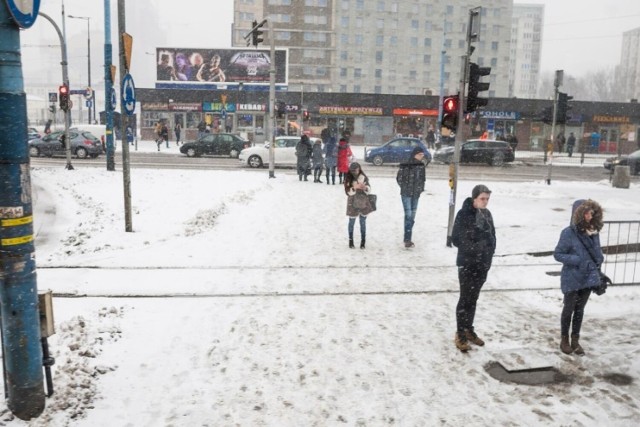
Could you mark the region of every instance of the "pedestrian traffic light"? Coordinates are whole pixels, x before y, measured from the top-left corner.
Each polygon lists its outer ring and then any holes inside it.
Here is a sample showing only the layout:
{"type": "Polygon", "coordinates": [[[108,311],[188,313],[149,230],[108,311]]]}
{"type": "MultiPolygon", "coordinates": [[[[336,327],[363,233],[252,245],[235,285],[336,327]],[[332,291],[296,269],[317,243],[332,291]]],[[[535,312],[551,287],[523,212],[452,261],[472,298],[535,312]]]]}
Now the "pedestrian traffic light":
{"type": "Polygon", "coordinates": [[[568,111],[572,108],[567,103],[574,98],[565,93],[558,92],[558,98],[557,109],[556,122],[562,124],[567,123],[567,119],[568,111]]]}
{"type": "Polygon", "coordinates": [[[442,111],[441,126],[455,132],[457,128],[458,122],[459,98],[458,94],[457,96],[448,96],[443,99],[442,111]]]}
{"type": "Polygon", "coordinates": [[[262,37],[261,36],[264,32],[259,30],[264,24],[267,21],[263,21],[259,26],[258,23],[255,19],[252,23],[252,43],[255,47],[259,47],[257,46],[264,41],[262,37]]]}
{"type": "Polygon", "coordinates": [[[69,108],[69,87],[65,84],[64,84],[59,87],[59,105],[60,109],[66,112],[69,108]]]}
{"type": "Polygon", "coordinates": [[[304,121],[308,121],[310,118],[309,111],[307,110],[303,110],[303,119],[304,121]]]}
{"type": "Polygon", "coordinates": [[[474,63],[470,63],[468,91],[466,108],[466,112],[474,112],[480,107],[485,107],[488,103],[488,98],[478,98],[479,92],[487,91],[489,89],[490,83],[480,82],[480,78],[490,75],[491,69],[490,67],[481,67],[474,63]]]}
{"type": "Polygon", "coordinates": [[[541,120],[545,123],[548,124],[552,124],[553,120],[553,107],[546,107],[542,112],[541,116],[541,120]]]}
{"type": "Polygon", "coordinates": [[[51,104],[49,107],[49,111],[54,114],[56,113],[56,108],[55,104],[51,104]]]}

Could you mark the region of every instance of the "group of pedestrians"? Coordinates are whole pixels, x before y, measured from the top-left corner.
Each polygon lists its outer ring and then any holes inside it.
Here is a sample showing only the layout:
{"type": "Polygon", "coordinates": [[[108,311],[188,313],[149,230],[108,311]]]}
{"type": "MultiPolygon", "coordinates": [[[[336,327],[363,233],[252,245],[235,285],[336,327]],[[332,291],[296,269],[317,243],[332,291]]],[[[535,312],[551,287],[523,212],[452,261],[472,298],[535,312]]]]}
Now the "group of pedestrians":
{"type": "MultiPolygon", "coordinates": [[[[156,123],[154,131],[156,135],[156,145],[159,152],[163,142],[166,146],[166,148],[169,148],[169,130],[167,125],[165,121],[161,120],[156,123]]],[[[182,128],[181,123],[177,122],[174,127],[174,132],[176,139],[176,146],[179,146],[181,143],[181,132],[182,128]]]]}
{"type": "Polygon", "coordinates": [[[296,165],[297,169],[297,173],[300,181],[308,181],[308,177],[313,170],[314,183],[323,183],[322,176],[324,171],[327,185],[336,185],[336,168],[338,173],[339,184],[342,184],[352,162],[354,157],[346,137],[342,136],[337,143],[336,138],[328,131],[321,134],[322,139],[316,140],[313,145],[307,135],[302,135],[300,140],[296,146],[295,150],[297,161],[296,165]]]}

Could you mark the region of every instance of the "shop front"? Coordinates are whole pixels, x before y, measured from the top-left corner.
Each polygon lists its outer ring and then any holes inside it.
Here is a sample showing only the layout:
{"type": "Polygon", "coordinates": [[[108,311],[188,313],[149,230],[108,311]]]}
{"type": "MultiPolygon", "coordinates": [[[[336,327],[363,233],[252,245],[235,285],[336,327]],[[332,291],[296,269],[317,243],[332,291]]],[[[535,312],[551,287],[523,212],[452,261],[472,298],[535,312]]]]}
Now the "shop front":
{"type": "Polygon", "coordinates": [[[632,122],[631,118],[627,116],[599,115],[593,115],[591,122],[586,130],[589,135],[588,147],[588,151],[593,153],[614,154],[628,154],[634,151],[637,146],[636,137],[639,129],[639,125],[632,122]]]}
{"type": "Polygon", "coordinates": [[[319,136],[324,128],[328,128],[335,134],[339,136],[348,136],[351,145],[378,145],[383,141],[393,136],[393,122],[392,118],[383,116],[383,107],[330,106],[318,106],[318,118],[312,122],[314,126],[310,126],[310,130],[313,135],[319,136]]]}
{"type": "Polygon", "coordinates": [[[426,133],[430,128],[435,130],[437,125],[438,113],[438,109],[418,109],[396,108],[393,111],[393,123],[394,133],[396,136],[415,137],[422,139],[426,133]]]}

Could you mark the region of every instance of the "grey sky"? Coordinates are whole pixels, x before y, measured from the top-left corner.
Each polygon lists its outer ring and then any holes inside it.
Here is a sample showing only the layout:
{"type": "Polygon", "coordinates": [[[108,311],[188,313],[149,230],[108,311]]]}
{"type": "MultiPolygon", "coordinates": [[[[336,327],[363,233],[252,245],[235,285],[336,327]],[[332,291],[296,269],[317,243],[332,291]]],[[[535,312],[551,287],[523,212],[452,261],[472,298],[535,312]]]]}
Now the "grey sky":
{"type": "MultiPolygon", "coordinates": [[[[541,68],[543,72],[550,72],[556,69],[564,69],[569,75],[582,76],[588,71],[618,65],[620,58],[622,33],[640,26],[640,0],[532,0],[525,3],[545,4],[545,19],[541,68]]],[[[231,42],[231,26],[233,18],[233,0],[186,0],[176,1],[128,0],[127,5],[127,31],[134,36],[134,57],[132,72],[138,87],[152,87],[155,75],[155,56],[144,52],[155,52],[156,46],[213,47],[229,47],[231,42]],[[153,34],[145,24],[149,20],[156,20],[164,29],[161,34],[153,34]]],[[[103,0],[64,0],[67,15],[91,16],[92,30],[92,69],[96,69],[94,81],[101,80],[100,69],[103,63],[103,0]]],[[[43,19],[37,21],[34,27],[22,33],[23,54],[26,76],[33,71],[32,65],[52,67],[58,64],[39,64],[31,54],[39,44],[57,44],[57,37],[50,24],[43,19]]],[[[86,39],[86,21],[66,19],[68,41],[75,39],[77,47],[69,51],[70,70],[76,70],[76,74],[86,71],[86,41],[83,45],[79,40],[86,39]]],[[[51,16],[59,23],[62,0],[48,0],[42,2],[41,10],[51,16]]],[[[117,0],[111,0],[114,53],[118,51],[115,33],[117,22],[117,0]]]]}

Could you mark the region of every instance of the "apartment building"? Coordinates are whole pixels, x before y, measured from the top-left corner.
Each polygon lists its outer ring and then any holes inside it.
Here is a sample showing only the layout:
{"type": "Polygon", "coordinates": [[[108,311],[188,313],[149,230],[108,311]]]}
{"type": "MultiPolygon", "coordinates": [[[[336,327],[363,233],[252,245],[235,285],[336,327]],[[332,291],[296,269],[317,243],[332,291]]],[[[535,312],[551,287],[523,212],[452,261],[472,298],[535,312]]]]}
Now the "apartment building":
{"type": "Polygon", "coordinates": [[[509,80],[508,97],[531,98],[536,97],[539,80],[544,20],[544,5],[538,4],[513,4],[513,11],[509,67],[509,80]]]}
{"type": "Polygon", "coordinates": [[[624,32],[623,35],[619,73],[623,90],[629,99],[640,99],[640,27],[638,28],[624,32]]]}

